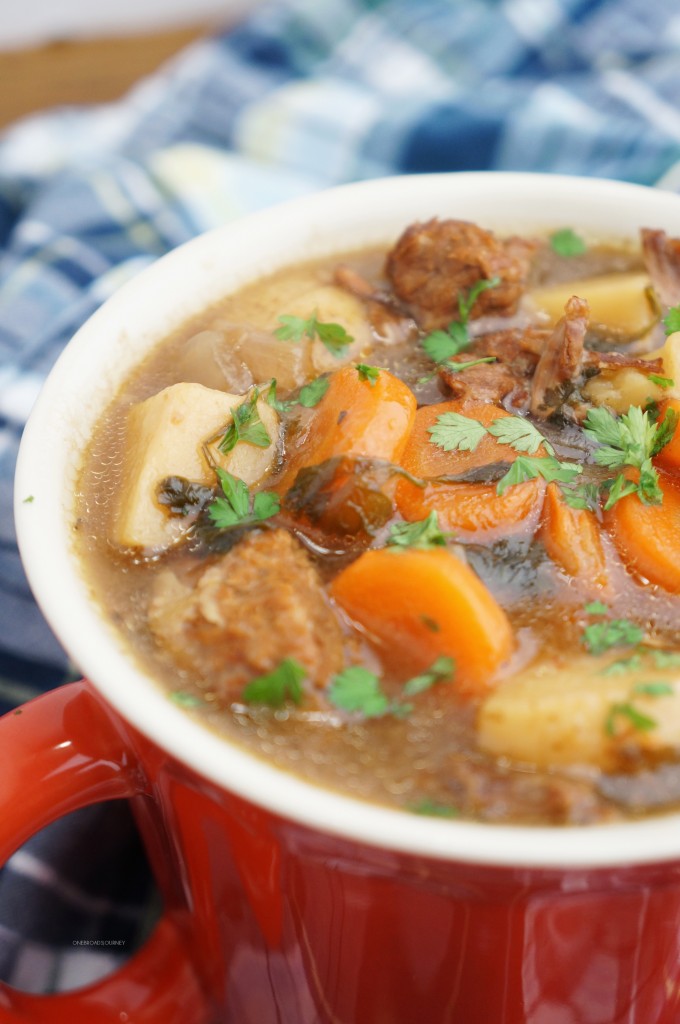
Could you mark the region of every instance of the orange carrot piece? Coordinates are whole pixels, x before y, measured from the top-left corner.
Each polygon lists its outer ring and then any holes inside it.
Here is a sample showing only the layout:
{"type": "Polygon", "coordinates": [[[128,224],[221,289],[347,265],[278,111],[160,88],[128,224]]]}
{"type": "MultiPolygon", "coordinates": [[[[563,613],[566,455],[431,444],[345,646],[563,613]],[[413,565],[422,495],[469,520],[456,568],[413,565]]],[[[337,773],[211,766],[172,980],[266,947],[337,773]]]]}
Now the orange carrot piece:
{"type": "MultiPolygon", "coordinates": [[[[665,445],[654,459],[654,463],[659,467],[671,470],[680,470],[680,425],[679,425],[670,441],[665,445]]],[[[674,399],[668,399],[659,404],[659,413],[658,422],[662,420],[667,410],[670,409],[680,416],[680,400],[674,399]]]]}
{"type": "Polygon", "coordinates": [[[454,411],[477,420],[487,427],[494,420],[511,415],[504,410],[490,403],[454,400],[419,408],[401,462],[402,466],[415,477],[431,481],[423,488],[405,479],[399,480],[395,498],[400,513],[407,521],[417,521],[436,510],[441,528],[464,538],[489,541],[512,534],[532,534],[538,526],[545,490],[545,482],[540,478],[511,486],[501,495],[497,494],[495,484],[433,481],[433,477],[459,474],[498,461],[514,462],[518,454],[510,446],[501,444],[491,435],[484,436],[474,451],[446,451],[431,442],[428,428],[434,425],[441,414],[454,411]]]}
{"type": "Polygon", "coordinates": [[[661,473],[659,482],[663,495],[663,502],[658,505],[644,505],[635,493],[622,498],[605,514],[605,523],[620,554],[629,567],[646,579],[674,593],[680,593],[680,480],[661,473]]]}
{"type": "Polygon", "coordinates": [[[585,509],[573,509],[565,501],[557,484],[551,482],[546,490],[542,524],[538,535],[551,559],[569,575],[603,589],[608,586],[609,580],[604,551],[597,517],[592,512],[585,509]]]}
{"type": "Polygon", "coordinates": [[[291,453],[285,473],[278,485],[278,489],[285,490],[293,483],[299,470],[305,467],[317,465],[331,458],[343,455],[360,456],[398,463],[403,452],[415,416],[416,400],[410,389],[389,371],[381,370],[374,382],[362,379],[355,366],[347,366],[332,373],[328,390],[315,408],[303,445],[291,453]]]}
{"type": "Polygon", "coordinates": [[[500,665],[511,655],[514,646],[512,629],[505,613],[481,581],[463,561],[445,549],[395,551],[388,549],[368,550],[335,578],[330,589],[331,595],[353,620],[364,628],[391,661],[419,672],[427,668],[440,655],[450,656],[456,660],[456,686],[468,692],[480,692],[488,687],[500,665]]]}

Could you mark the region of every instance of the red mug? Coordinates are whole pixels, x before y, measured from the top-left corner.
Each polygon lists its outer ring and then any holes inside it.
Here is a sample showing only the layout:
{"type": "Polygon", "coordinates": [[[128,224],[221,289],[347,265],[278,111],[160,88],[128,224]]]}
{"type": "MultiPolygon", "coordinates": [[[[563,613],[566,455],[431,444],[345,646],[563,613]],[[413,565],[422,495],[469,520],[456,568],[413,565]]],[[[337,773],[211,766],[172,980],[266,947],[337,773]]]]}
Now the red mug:
{"type": "Polygon", "coordinates": [[[632,823],[563,828],[499,826],[414,816],[322,789],[273,767],[209,732],[181,711],[135,661],[90,594],[70,545],[73,480],[91,429],[107,400],[130,369],[173,326],[231,290],[286,262],[391,240],[409,222],[439,214],[476,220],[504,232],[572,225],[601,237],[633,237],[640,226],[660,226],[680,236],[680,196],[613,182],[515,174],[459,174],[376,181],[324,192],[258,214],[201,237],[159,261],[115,295],[72,340],[51,375],[26,430],[17,475],[16,512],[21,551],[35,594],[59,638],[91,682],[72,684],[30,703],[0,722],[0,858],[5,859],[32,833],[66,812],[104,799],[129,798],[163,896],[165,912],[148,944],[116,975],[77,993],[39,997],[0,987],[0,1023],[58,1024],[417,1024],[676,1024],[680,1018],[680,816],[668,815],[632,823]]]}

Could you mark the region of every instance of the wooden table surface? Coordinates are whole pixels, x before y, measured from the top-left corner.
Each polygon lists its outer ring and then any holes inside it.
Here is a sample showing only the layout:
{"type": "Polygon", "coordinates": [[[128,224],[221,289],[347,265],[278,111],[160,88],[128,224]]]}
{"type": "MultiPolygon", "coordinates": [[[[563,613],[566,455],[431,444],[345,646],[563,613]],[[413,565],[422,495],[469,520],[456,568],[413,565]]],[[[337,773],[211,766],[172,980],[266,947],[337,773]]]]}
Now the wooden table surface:
{"type": "Polygon", "coordinates": [[[208,34],[212,26],[201,25],[155,33],[77,41],[58,41],[31,49],[0,51],[0,129],[26,114],[64,104],[98,103],[114,100],[123,95],[133,83],[152,72],[167,59],[200,36],[208,34]]]}

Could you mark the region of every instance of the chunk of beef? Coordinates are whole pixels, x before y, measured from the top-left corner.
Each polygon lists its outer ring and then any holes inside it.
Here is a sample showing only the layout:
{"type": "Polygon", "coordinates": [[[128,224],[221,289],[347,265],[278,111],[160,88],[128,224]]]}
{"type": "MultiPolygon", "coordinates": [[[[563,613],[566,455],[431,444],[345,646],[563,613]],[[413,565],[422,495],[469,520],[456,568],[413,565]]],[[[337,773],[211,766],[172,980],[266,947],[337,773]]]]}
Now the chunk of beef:
{"type": "Polygon", "coordinates": [[[528,382],[534,371],[542,348],[550,335],[549,331],[533,328],[492,332],[477,339],[472,347],[439,368],[439,375],[455,397],[467,397],[499,404],[511,394],[513,406],[522,406],[528,397],[528,382]],[[462,371],[453,370],[454,363],[493,356],[495,362],[476,365],[462,371]]]}
{"type": "Polygon", "coordinates": [[[572,390],[582,371],[584,355],[584,343],[588,325],[588,303],[573,295],[566,304],[564,316],[558,321],[541,354],[531,384],[530,411],[537,417],[548,418],[561,406],[572,390]]]}
{"type": "Polygon", "coordinates": [[[285,658],[293,658],[306,668],[312,686],[321,687],[331,675],[343,667],[343,647],[340,627],[313,564],[297,541],[285,530],[252,532],[216,562],[202,572],[192,587],[168,569],[159,576],[149,610],[149,623],[154,636],[180,666],[197,673],[205,684],[224,704],[239,698],[243,686],[255,677],[273,670],[285,658]]]}
{"type": "Polygon", "coordinates": [[[408,306],[422,328],[428,330],[446,327],[451,321],[459,318],[458,296],[466,293],[480,280],[499,277],[500,285],[481,292],[470,313],[473,318],[489,313],[513,315],[524,290],[533,250],[532,244],[521,239],[500,240],[492,233],[466,221],[433,219],[423,224],[417,222],[404,232],[387,257],[386,272],[397,297],[408,306]]]}
{"type": "Polygon", "coordinates": [[[644,261],[658,299],[665,309],[680,304],[680,238],[669,238],[663,230],[642,229],[641,237],[644,261]]]}

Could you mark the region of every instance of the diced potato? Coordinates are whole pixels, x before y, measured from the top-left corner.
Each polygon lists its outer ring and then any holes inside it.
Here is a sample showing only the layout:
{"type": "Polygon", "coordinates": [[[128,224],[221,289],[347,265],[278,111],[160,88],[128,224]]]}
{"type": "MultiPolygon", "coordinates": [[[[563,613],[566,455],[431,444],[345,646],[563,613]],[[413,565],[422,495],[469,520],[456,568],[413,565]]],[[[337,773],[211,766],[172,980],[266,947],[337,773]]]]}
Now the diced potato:
{"type": "Polygon", "coordinates": [[[581,280],[571,281],[534,290],[530,295],[537,308],[547,313],[552,323],[556,323],[563,315],[566,302],[574,295],[587,300],[590,311],[590,321],[593,327],[601,326],[622,336],[631,339],[641,337],[649,330],[655,321],[655,312],[649,297],[650,281],[645,272],[631,272],[623,274],[609,274],[581,280]]]}
{"type": "Polygon", "coordinates": [[[275,411],[261,398],[257,403],[259,415],[272,440],[266,449],[240,442],[226,455],[217,450],[219,437],[232,420],[232,410],[243,402],[247,396],[228,394],[193,383],[179,383],[132,407],[128,419],[121,499],[114,529],[114,541],[121,546],[160,550],[174,543],[188,527],[188,520],[170,515],[156,500],[157,486],[168,476],[179,476],[197,483],[210,484],[214,481],[214,473],[203,449],[207,442],[214,462],[250,485],[259,481],[270,468],[275,456],[278,437],[279,419],[275,411]]]}
{"type": "Polygon", "coordinates": [[[623,368],[611,371],[607,369],[589,380],[583,388],[584,398],[595,405],[607,407],[617,414],[626,413],[632,404],[644,407],[649,400],[659,401],[668,393],[650,380],[647,375],[633,368],[623,368]]]}
{"type": "Polygon", "coordinates": [[[636,668],[609,674],[605,671],[614,661],[626,658],[626,653],[616,655],[571,657],[556,666],[546,663],[535,665],[497,687],[481,706],[478,719],[478,741],[484,750],[494,755],[541,767],[582,764],[607,768],[616,764],[617,754],[625,747],[651,751],[680,747],[680,667],[659,669],[646,656],[636,668]],[[635,714],[644,716],[635,724],[635,714]],[[648,693],[651,685],[657,691],[648,693]]]}

